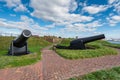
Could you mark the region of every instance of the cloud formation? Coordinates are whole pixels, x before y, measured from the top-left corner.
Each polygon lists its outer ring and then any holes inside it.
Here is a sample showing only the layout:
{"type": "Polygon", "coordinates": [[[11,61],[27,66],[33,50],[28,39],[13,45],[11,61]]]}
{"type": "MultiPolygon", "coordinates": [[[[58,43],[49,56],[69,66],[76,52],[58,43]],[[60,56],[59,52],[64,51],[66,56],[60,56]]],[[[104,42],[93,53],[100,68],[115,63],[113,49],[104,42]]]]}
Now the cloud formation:
{"type": "Polygon", "coordinates": [[[118,23],[120,22],[120,16],[118,15],[114,15],[112,16],[111,16],[108,18],[107,19],[110,24],[110,26],[114,26],[118,23]]]}
{"type": "Polygon", "coordinates": [[[103,23],[102,25],[99,21],[95,21],[91,23],[82,24],[84,23],[78,23],[71,25],[66,26],[64,29],[66,32],[66,30],[70,32],[82,32],[80,31],[85,32],[87,32],[96,30],[96,28],[103,25],[103,23]]]}
{"type": "Polygon", "coordinates": [[[60,1],[52,0],[50,1],[46,0],[42,0],[36,1],[38,0],[32,0],[31,3],[31,7],[35,8],[34,9],[34,11],[30,14],[33,16],[39,18],[43,18],[41,19],[47,20],[52,22],[57,26],[67,26],[72,25],[72,27],[74,23],[88,22],[93,20],[94,18],[90,16],[85,16],[80,14],[70,13],[72,10],[72,12],[78,7],[76,1],[74,0],[58,0],[60,1]]]}
{"type": "Polygon", "coordinates": [[[17,12],[20,11],[27,11],[27,8],[21,4],[20,4],[13,10],[17,12]]]}
{"type": "Polygon", "coordinates": [[[100,5],[93,5],[91,6],[85,6],[83,9],[83,11],[88,12],[90,14],[94,14],[104,11],[108,8],[108,6],[102,5],[98,6],[100,5]]]}
{"type": "Polygon", "coordinates": [[[39,26],[39,24],[35,22],[34,21],[34,20],[26,16],[22,15],[20,19],[20,21],[15,21],[17,22],[13,21],[9,21],[5,19],[1,18],[0,19],[0,27],[12,28],[16,28],[22,30],[26,29],[31,30],[33,34],[38,34],[39,36],[39,32],[41,34],[43,34],[41,33],[45,31],[48,30],[47,28],[39,26]]]}
{"type": "Polygon", "coordinates": [[[18,12],[19,11],[28,11],[26,7],[21,3],[21,0],[5,0],[6,4],[7,7],[10,8],[14,8],[14,11],[18,12]]]}
{"type": "Polygon", "coordinates": [[[108,4],[112,7],[114,7],[114,10],[112,11],[116,11],[120,16],[120,0],[108,0],[108,4]]]}
{"type": "MultiPolygon", "coordinates": [[[[20,1],[22,0],[5,0],[3,1],[7,3],[3,6],[7,7],[12,10],[16,12],[14,13],[28,12],[26,16],[20,15],[20,21],[9,21],[6,19],[1,18],[0,21],[0,25],[4,27],[12,28],[25,29],[29,29],[35,32],[46,31],[46,32],[52,29],[56,29],[56,27],[60,27],[59,29],[66,32],[66,31],[71,32],[86,32],[95,31],[99,28],[97,27],[103,26],[106,24],[109,26],[114,26],[119,23],[120,23],[120,0],[107,0],[107,3],[101,4],[95,4],[89,3],[88,4],[89,0],[86,0],[82,2],[81,0],[80,1],[72,0],[31,0],[28,4],[24,4],[20,1]],[[37,22],[45,22],[44,21],[48,22],[48,23],[42,23],[42,28],[37,22]],[[36,22],[36,20],[41,20],[43,21],[39,21],[36,22]],[[31,10],[29,8],[34,9],[30,11],[31,10]],[[29,16],[31,17],[28,17],[29,16]]],[[[9,15],[12,17],[17,17],[16,15],[12,14],[9,15]]],[[[48,33],[43,33],[46,34],[48,33]]],[[[50,32],[49,34],[51,34],[50,32]]],[[[1,1],[3,0],[0,0],[1,1]]]]}
{"type": "Polygon", "coordinates": [[[86,21],[90,21],[94,18],[88,16],[84,16],[77,14],[70,14],[69,11],[71,11],[72,8],[72,11],[76,9],[77,5],[75,1],[73,0],[62,0],[58,1],[54,0],[49,1],[47,0],[42,0],[36,1],[38,0],[33,0],[31,1],[31,5],[34,9],[34,12],[30,14],[38,18],[42,18],[46,20],[52,21],[56,23],[61,23],[62,25],[62,22],[66,22],[70,23],[79,21],[80,22],[86,21]],[[71,2],[72,4],[75,6],[71,6],[71,2]]]}

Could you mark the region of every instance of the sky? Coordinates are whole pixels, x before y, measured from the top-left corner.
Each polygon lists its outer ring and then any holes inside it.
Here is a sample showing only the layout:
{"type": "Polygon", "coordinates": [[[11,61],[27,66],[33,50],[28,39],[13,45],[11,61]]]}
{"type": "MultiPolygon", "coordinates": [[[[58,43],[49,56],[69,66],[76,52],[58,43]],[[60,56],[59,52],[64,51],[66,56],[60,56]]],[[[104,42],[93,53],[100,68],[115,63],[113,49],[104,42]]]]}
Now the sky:
{"type": "Polygon", "coordinates": [[[8,33],[19,34],[23,31],[21,30],[27,29],[31,31],[33,35],[37,35],[41,36],[48,35],[54,36],[69,37],[73,37],[75,38],[76,36],[80,37],[84,37],[96,35],[101,34],[105,34],[106,38],[111,39],[109,38],[113,38],[120,39],[120,0],[0,0],[0,33],[8,33]]]}

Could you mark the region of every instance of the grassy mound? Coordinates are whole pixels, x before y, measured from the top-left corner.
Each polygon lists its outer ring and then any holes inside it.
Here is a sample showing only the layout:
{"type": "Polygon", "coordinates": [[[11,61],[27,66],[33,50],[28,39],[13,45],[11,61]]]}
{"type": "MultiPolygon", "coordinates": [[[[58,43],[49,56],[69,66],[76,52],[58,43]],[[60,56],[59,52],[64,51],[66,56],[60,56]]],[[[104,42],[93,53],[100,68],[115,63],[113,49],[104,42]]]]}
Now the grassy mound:
{"type": "MultiPolygon", "coordinates": [[[[105,46],[106,45],[102,42],[107,42],[105,41],[93,41],[95,42],[91,42],[87,44],[86,45],[88,49],[84,50],[77,50],[63,49],[56,49],[56,52],[61,56],[68,59],[73,59],[88,58],[97,57],[107,55],[112,55],[117,54],[117,51],[115,49],[105,46]]],[[[58,44],[64,46],[69,46],[69,44],[71,40],[69,39],[65,39],[60,43],[62,44],[58,44]]]]}
{"type": "Polygon", "coordinates": [[[81,77],[76,77],[68,79],[71,80],[120,80],[120,67],[115,67],[115,68],[104,70],[102,70],[90,73],[86,75],[81,77]]]}
{"type": "Polygon", "coordinates": [[[31,64],[36,62],[40,60],[41,58],[41,54],[40,50],[45,47],[51,44],[52,43],[50,43],[46,41],[42,38],[32,37],[28,40],[28,47],[30,51],[31,52],[33,52],[31,54],[19,56],[9,56],[7,55],[9,47],[11,42],[14,38],[12,37],[0,37],[0,45],[1,43],[0,48],[0,70],[2,68],[6,68],[19,66],[23,66],[31,64]]]}
{"type": "Polygon", "coordinates": [[[103,44],[105,46],[116,48],[119,48],[120,50],[120,44],[113,44],[106,41],[97,41],[103,44]]]}

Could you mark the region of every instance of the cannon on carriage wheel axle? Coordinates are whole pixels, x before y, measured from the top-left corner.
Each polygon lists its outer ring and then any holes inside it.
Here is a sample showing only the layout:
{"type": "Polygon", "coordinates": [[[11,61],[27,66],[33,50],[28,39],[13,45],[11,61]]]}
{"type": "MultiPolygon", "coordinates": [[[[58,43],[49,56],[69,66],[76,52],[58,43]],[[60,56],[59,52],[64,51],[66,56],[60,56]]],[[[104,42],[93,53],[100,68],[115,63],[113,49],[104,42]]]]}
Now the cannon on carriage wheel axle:
{"type": "Polygon", "coordinates": [[[28,54],[29,53],[27,43],[28,38],[30,38],[31,34],[32,36],[31,31],[27,30],[23,30],[20,36],[19,36],[12,41],[8,52],[9,55],[17,55],[28,54]]]}
{"type": "Polygon", "coordinates": [[[76,39],[70,42],[70,44],[69,48],[72,49],[86,49],[85,44],[86,43],[98,40],[103,39],[105,38],[104,34],[100,34],[102,35],[98,35],[89,37],[76,39]]]}

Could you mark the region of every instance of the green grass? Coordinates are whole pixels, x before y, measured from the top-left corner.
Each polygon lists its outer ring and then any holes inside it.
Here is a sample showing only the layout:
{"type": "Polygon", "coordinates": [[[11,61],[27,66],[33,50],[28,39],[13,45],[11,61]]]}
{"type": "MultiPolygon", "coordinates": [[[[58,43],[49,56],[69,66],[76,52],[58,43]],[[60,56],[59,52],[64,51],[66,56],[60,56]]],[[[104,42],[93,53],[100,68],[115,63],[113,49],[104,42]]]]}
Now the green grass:
{"type": "MultiPolygon", "coordinates": [[[[78,59],[89,58],[102,56],[107,55],[113,55],[117,54],[117,51],[115,49],[108,47],[104,45],[103,44],[102,42],[104,41],[95,41],[87,44],[86,43],[87,48],[88,48],[90,49],[82,50],[75,50],[71,49],[73,50],[67,49],[56,49],[56,52],[61,56],[67,59],[78,59]]],[[[71,41],[67,39],[63,41],[62,40],[61,45],[65,45],[66,46],[67,45],[68,46],[70,42],[71,41]]]]}
{"type": "Polygon", "coordinates": [[[60,44],[57,45],[65,46],[69,46],[69,44],[72,39],[66,38],[68,39],[63,39],[60,44]]]}
{"type": "Polygon", "coordinates": [[[106,41],[97,41],[99,42],[106,46],[112,47],[115,48],[120,48],[120,44],[113,44],[106,41]]]}
{"type": "Polygon", "coordinates": [[[10,45],[12,39],[13,41],[13,38],[11,37],[0,37],[0,45],[1,43],[0,50],[0,69],[4,68],[15,67],[19,66],[23,66],[27,65],[32,64],[40,60],[41,58],[41,54],[40,50],[45,47],[51,44],[52,43],[50,43],[46,41],[42,38],[32,37],[28,40],[28,46],[29,50],[31,53],[31,54],[19,56],[11,56],[5,55],[8,53],[8,49],[10,45]]]}
{"type": "Polygon", "coordinates": [[[104,48],[97,49],[93,50],[95,49],[81,50],[71,50],[61,49],[57,49],[56,52],[61,56],[68,59],[78,59],[89,58],[102,56],[106,55],[110,55],[117,54],[117,50],[116,52],[114,49],[106,47],[102,47],[104,48]]]}
{"type": "Polygon", "coordinates": [[[90,73],[81,77],[76,77],[68,79],[71,80],[120,80],[120,67],[115,67],[115,68],[104,70],[102,70],[90,73]]]}

